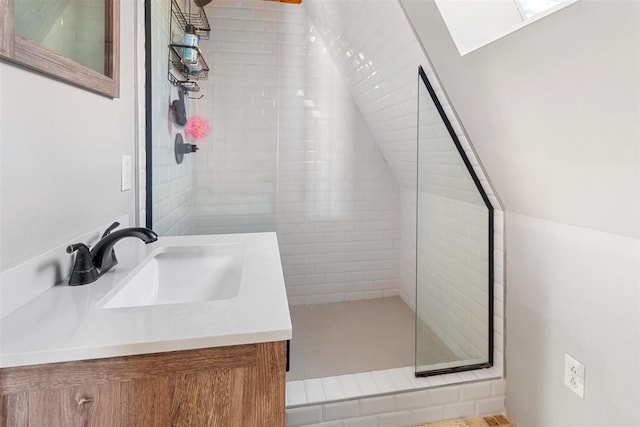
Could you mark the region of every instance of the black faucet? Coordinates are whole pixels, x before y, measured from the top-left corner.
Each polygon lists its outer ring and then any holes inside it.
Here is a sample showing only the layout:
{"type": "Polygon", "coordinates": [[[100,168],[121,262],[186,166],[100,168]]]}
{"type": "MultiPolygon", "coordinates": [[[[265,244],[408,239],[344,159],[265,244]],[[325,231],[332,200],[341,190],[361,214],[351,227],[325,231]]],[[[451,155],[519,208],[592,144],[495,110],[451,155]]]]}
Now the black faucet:
{"type": "Polygon", "coordinates": [[[67,247],[67,253],[72,253],[77,251],[75,262],[69,281],[69,285],[74,286],[88,284],[95,281],[118,263],[113,247],[120,240],[127,237],[135,237],[141,239],[147,244],[156,241],[158,237],[156,233],[149,229],[141,227],[134,227],[126,228],[112,232],[117,227],[121,224],[114,222],[103,234],[100,241],[90,250],[88,246],[82,243],[73,244],[67,247]]]}

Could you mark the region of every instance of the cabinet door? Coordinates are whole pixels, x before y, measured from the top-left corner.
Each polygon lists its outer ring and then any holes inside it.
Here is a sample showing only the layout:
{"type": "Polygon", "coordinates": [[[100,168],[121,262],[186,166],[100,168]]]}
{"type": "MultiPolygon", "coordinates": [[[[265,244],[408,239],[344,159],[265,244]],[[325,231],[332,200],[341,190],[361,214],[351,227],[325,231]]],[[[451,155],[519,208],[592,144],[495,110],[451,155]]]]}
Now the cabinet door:
{"type": "Polygon", "coordinates": [[[14,394],[0,396],[0,427],[21,427],[28,426],[28,397],[27,393],[18,393],[14,394]]]}
{"type": "Polygon", "coordinates": [[[8,393],[0,396],[0,427],[46,426],[149,427],[159,426],[282,427],[285,423],[285,342],[269,343],[147,355],[19,368],[8,368],[0,371],[0,392],[8,393]]]}
{"type": "Polygon", "coordinates": [[[127,405],[126,396],[129,387],[127,383],[108,383],[104,384],[93,384],[55,389],[45,389],[29,393],[29,426],[105,426],[112,425],[127,410],[122,407],[127,405]]]}

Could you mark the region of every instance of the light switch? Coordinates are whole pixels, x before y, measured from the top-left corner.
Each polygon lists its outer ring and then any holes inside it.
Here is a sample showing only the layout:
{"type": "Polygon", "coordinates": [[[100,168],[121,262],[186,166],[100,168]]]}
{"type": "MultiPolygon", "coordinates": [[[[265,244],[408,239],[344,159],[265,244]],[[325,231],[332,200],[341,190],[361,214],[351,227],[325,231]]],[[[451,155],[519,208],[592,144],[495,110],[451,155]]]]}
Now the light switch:
{"type": "Polygon", "coordinates": [[[132,187],[132,157],[129,155],[122,155],[121,174],[121,190],[122,192],[130,190],[132,187]]]}

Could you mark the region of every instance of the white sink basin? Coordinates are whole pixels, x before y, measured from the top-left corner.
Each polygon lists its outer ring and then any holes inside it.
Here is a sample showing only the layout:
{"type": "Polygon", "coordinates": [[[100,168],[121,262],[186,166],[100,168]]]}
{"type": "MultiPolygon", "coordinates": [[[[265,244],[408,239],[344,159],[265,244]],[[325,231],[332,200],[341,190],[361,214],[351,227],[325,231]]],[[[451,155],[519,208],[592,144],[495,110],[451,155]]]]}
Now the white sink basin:
{"type": "Polygon", "coordinates": [[[245,251],[245,244],[225,244],[182,246],[168,246],[162,247],[152,253],[117,287],[103,298],[98,305],[105,309],[170,304],[190,303],[230,299],[238,296],[242,274],[245,251]]]}

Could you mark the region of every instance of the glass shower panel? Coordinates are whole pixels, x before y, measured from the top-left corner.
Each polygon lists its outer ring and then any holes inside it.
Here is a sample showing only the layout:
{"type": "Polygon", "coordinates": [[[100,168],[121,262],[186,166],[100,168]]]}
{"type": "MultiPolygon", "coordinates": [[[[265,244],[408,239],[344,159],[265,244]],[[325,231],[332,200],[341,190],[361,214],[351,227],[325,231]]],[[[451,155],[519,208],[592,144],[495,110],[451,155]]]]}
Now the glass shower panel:
{"type": "MultiPolygon", "coordinates": [[[[209,140],[201,145],[201,150],[196,157],[196,193],[194,197],[195,218],[193,230],[195,234],[210,234],[276,231],[278,207],[278,138],[280,114],[280,106],[278,100],[278,82],[276,76],[263,70],[267,65],[239,65],[237,55],[228,53],[240,49],[237,38],[215,34],[217,24],[213,24],[214,35],[210,40],[201,40],[200,47],[206,58],[211,58],[212,70],[208,79],[200,81],[203,98],[193,102],[193,114],[211,119],[212,129],[209,140]]],[[[255,29],[243,28],[238,30],[236,36],[242,40],[266,40],[266,33],[260,33],[255,29]]],[[[212,22],[216,21],[222,7],[210,3],[208,11],[212,22]]],[[[277,63],[277,54],[264,59],[277,63]]]]}
{"type": "MultiPolygon", "coordinates": [[[[152,43],[152,124],[152,222],[148,223],[159,235],[183,235],[258,232],[275,231],[278,211],[278,148],[279,122],[283,117],[278,98],[277,55],[255,54],[231,54],[242,49],[261,49],[262,43],[239,43],[237,39],[258,41],[274,39],[275,33],[250,27],[238,29],[231,38],[229,30],[209,39],[200,40],[200,49],[213,68],[206,79],[198,80],[200,91],[184,93],[187,118],[202,117],[209,123],[212,132],[203,140],[190,140],[183,127],[176,123],[171,103],[179,98],[178,88],[171,86],[167,78],[168,44],[183,37],[179,24],[171,14],[170,0],[151,1],[151,18],[154,35],[152,43]],[[183,135],[185,142],[197,145],[198,152],[186,154],[181,164],[177,164],[174,153],[174,141],[177,134],[183,135]],[[250,59],[260,59],[274,64],[242,64],[250,59]]],[[[208,4],[206,12],[217,25],[222,25],[216,15],[234,10],[236,14],[251,15],[261,11],[262,5],[257,3],[252,7],[208,4]]]]}
{"type": "Polygon", "coordinates": [[[422,69],[420,67],[418,118],[417,237],[416,341],[416,375],[428,375],[486,367],[491,365],[492,295],[490,289],[492,285],[492,208],[441,106],[422,69]]]}

